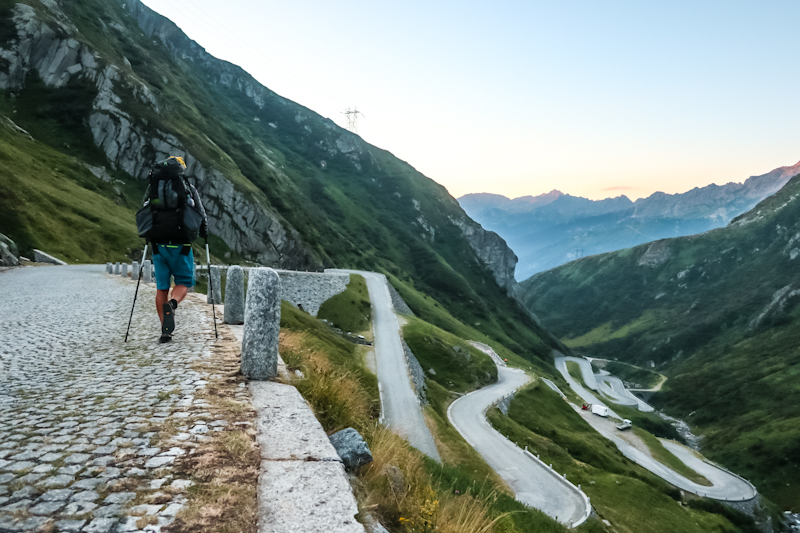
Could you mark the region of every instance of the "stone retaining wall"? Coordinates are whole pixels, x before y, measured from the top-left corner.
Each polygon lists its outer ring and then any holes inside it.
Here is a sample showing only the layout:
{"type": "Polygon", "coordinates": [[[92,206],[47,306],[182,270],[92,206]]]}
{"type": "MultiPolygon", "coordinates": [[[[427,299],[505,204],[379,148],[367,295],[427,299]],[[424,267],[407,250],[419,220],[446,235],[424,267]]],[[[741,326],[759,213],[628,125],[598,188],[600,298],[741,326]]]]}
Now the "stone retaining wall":
{"type": "Polygon", "coordinates": [[[387,280],[387,284],[389,291],[392,304],[396,312],[400,314],[414,316],[413,312],[400,295],[394,287],[387,280]]]}
{"type": "Polygon", "coordinates": [[[281,281],[281,298],[304,310],[313,316],[317,315],[320,307],[325,301],[345,291],[350,280],[349,274],[323,273],[277,270],[281,281]]]}
{"type": "Polygon", "coordinates": [[[424,371],[417,359],[406,342],[402,340],[403,349],[407,360],[409,372],[418,398],[423,405],[427,404],[425,381],[425,376],[424,371]]]}
{"type": "MultiPolygon", "coordinates": [[[[281,299],[289,302],[316,317],[322,304],[329,299],[345,291],[350,280],[349,274],[343,273],[325,273],[283,270],[275,270],[279,275],[281,282],[281,299]]],[[[198,265],[198,274],[207,279],[206,265],[198,265]]],[[[251,267],[242,267],[245,272],[249,273],[251,267]]],[[[219,266],[220,270],[227,270],[228,266],[219,266]]],[[[213,264],[212,268],[218,266],[213,264]]]]}

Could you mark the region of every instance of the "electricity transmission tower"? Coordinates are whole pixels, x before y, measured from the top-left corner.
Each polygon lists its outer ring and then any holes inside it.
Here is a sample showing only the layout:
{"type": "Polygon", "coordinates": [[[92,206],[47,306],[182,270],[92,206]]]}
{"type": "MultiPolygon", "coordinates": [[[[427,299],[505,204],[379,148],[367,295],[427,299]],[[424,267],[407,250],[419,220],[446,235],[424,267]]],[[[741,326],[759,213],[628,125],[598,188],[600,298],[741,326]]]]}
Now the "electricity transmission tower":
{"type": "Polygon", "coordinates": [[[341,114],[345,114],[347,118],[347,129],[354,133],[358,133],[357,121],[359,115],[364,116],[363,114],[355,108],[351,109],[349,108],[341,114]]]}

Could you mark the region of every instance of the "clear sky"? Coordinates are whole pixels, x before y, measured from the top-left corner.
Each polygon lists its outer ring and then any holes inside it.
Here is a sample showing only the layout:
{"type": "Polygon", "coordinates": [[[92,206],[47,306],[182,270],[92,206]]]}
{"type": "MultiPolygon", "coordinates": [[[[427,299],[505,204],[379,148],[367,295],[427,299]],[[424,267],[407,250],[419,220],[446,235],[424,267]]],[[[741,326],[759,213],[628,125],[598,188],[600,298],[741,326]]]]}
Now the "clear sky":
{"type": "Polygon", "coordinates": [[[712,183],[739,181],[800,160],[800,49],[797,38],[800,1],[629,1],[439,0],[390,2],[383,0],[144,0],[145,4],[174,21],[211,54],[240,65],[270,89],[344,125],[343,109],[356,106],[363,112],[358,131],[368,142],[388,150],[446,187],[455,197],[471,192],[492,192],[512,197],[546,192],[552,189],[595,199],[625,194],[634,199],[658,190],[673,193],[712,183]]]}

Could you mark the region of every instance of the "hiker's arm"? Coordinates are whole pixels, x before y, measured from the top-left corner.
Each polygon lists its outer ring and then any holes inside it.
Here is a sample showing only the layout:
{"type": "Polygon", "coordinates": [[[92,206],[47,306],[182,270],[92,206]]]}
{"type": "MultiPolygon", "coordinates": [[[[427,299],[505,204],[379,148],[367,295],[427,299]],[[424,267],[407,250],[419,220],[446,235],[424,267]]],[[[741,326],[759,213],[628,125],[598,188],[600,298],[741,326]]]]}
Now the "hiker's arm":
{"type": "Polygon", "coordinates": [[[147,188],[144,195],[142,202],[142,205],[145,205],[146,203],[150,198],[150,184],[148,184],[147,188]]]}

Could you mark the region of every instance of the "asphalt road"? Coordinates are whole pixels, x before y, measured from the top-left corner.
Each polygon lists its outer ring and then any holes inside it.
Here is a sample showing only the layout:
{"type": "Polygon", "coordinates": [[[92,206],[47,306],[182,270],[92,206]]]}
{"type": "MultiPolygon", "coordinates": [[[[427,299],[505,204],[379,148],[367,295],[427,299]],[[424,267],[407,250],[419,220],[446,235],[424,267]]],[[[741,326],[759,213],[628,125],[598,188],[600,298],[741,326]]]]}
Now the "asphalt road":
{"type": "Polygon", "coordinates": [[[522,370],[498,366],[498,382],[471,393],[453,402],[448,411],[448,419],[459,432],[482,456],[486,461],[514,490],[517,500],[542,512],[564,524],[571,525],[582,518],[586,509],[586,503],[575,490],[568,487],[554,472],[528,456],[519,448],[490,426],[484,415],[487,409],[497,400],[526,384],[530,379],[522,370]]]}
{"type": "MultiPolygon", "coordinates": [[[[616,444],[617,448],[628,458],[677,487],[692,493],[720,500],[746,500],[756,496],[755,488],[747,481],[698,458],[690,448],[660,438],[663,445],[691,468],[708,479],[714,485],[710,487],[703,486],[693,482],[652,458],[649,454],[639,450],[619,437],[613,425],[605,423],[593,423],[595,418],[590,416],[585,418],[596,431],[616,444]]],[[[576,358],[557,357],[555,361],[556,367],[574,390],[585,402],[603,404],[581,386],[569,375],[565,362],[576,358]]],[[[622,417],[610,410],[611,416],[618,418],[622,417]]]]}
{"type": "Polygon", "coordinates": [[[401,341],[399,326],[391,301],[386,279],[382,274],[372,272],[349,270],[331,270],[325,271],[355,273],[365,277],[370,297],[374,334],[374,347],[377,364],[377,373],[381,395],[381,417],[384,424],[396,431],[413,446],[437,461],[441,460],[433,439],[424,419],[420,403],[412,387],[407,364],[401,341]]]}

